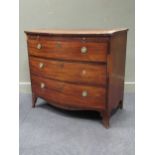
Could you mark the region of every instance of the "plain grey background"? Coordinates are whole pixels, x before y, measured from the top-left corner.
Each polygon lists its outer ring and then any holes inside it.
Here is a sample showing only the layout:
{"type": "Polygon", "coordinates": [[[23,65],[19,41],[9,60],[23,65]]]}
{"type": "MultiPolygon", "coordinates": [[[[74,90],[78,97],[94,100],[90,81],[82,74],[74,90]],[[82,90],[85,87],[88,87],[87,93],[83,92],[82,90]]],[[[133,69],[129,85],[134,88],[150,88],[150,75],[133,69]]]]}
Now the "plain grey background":
{"type": "Polygon", "coordinates": [[[134,19],[135,10],[134,7],[134,0],[75,0],[33,0],[20,0],[20,49],[19,47],[20,55],[20,62],[19,60],[20,68],[20,91],[30,91],[29,86],[30,79],[29,74],[28,57],[26,45],[26,38],[24,33],[24,29],[25,30],[40,28],[95,28],[93,29],[102,28],[116,28],[125,27],[129,28],[127,44],[126,67],[126,71],[125,80],[126,84],[133,84],[135,75],[135,71],[134,68],[135,64],[134,41],[135,43],[134,36],[134,24],[135,26],[134,19]]]}

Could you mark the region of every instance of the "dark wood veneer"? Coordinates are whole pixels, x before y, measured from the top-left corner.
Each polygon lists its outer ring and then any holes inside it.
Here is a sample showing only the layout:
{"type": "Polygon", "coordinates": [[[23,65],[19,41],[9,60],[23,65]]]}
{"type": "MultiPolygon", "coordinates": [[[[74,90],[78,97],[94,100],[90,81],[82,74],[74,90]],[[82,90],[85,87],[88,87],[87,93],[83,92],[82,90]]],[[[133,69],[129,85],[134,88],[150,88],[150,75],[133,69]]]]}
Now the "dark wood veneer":
{"type": "Polygon", "coordinates": [[[82,109],[84,106],[85,110],[86,108],[104,109],[105,107],[105,88],[89,86],[65,83],[66,82],[54,81],[56,80],[47,79],[33,75],[32,76],[32,83],[33,83],[32,87],[32,91],[38,96],[42,97],[47,100],[50,99],[55,102],[59,103],[60,105],[65,107],[65,105],[66,105],[75,109],[77,107],[82,109]],[[87,91],[88,95],[84,97],[82,95],[83,91],[87,91]],[[41,82],[45,84],[45,87],[43,88],[40,87],[41,82]]]}
{"type": "Polygon", "coordinates": [[[31,57],[28,59],[30,59],[31,73],[42,77],[54,79],[64,81],[70,82],[79,83],[102,86],[106,85],[106,65],[94,64],[72,62],[58,61],[53,60],[51,61],[44,59],[43,59],[31,57]],[[44,64],[42,68],[39,68],[40,63],[44,64]],[[99,76],[96,76],[97,75],[99,76]]]}
{"type": "Polygon", "coordinates": [[[89,61],[96,62],[106,62],[106,58],[107,48],[108,46],[107,41],[101,42],[86,41],[81,39],[76,41],[72,40],[72,38],[68,39],[68,38],[62,40],[62,38],[60,38],[56,40],[46,40],[46,38],[42,39],[40,36],[38,40],[38,38],[33,40],[28,40],[28,50],[30,55],[35,56],[39,56],[45,58],[50,58],[66,60],[84,61],[91,62],[89,61]],[[80,51],[82,47],[86,47],[88,50],[88,52],[84,54],[80,52],[80,51]],[[41,49],[38,49],[36,48],[38,44],[41,44],[41,49]]]}

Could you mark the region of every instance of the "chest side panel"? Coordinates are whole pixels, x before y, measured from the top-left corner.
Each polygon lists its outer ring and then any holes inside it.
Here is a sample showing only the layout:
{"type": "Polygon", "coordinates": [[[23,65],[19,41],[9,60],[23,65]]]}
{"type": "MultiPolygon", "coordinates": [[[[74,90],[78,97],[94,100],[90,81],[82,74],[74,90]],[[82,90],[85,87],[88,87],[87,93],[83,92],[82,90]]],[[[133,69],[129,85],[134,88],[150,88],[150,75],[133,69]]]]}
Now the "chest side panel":
{"type": "Polygon", "coordinates": [[[126,52],[126,46],[127,36],[127,32],[122,32],[117,35],[112,37],[110,43],[110,53],[108,54],[108,58],[107,62],[108,66],[108,75],[107,75],[109,80],[108,81],[108,108],[110,111],[118,106],[120,101],[123,101],[124,87],[125,66],[126,52]]]}

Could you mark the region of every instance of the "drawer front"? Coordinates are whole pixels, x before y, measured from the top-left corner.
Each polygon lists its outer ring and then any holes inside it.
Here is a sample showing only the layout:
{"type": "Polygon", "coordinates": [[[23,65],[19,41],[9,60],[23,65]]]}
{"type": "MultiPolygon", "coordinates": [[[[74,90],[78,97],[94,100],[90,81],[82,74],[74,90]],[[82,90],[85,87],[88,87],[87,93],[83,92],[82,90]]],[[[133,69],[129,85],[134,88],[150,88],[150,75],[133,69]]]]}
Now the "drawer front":
{"type": "Polygon", "coordinates": [[[104,42],[98,42],[92,41],[84,42],[77,40],[56,40],[52,40],[38,39],[40,40],[34,39],[29,39],[28,42],[28,50],[30,55],[42,57],[47,58],[59,59],[64,60],[84,61],[101,62],[106,62],[106,56],[108,45],[106,41],[104,42]]]}
{"type": "Polygon", "coordinates": [[[101,108],[105,108],[105,90],[104,88],[88,86],[79,85],[75,84],[71,84],[63,82],[59,82],[54,80],[51,80],[32,75],[31,77],[32,83],[32,89],[35,94],[39,97],[41,97],[49,101],[52,101],[59,104],[63,106],[69,106],[75,108],[79,107],[84,108],[94,108],[92,107],[101,108]]]}
{"type": "Polygon", "coordinates": [[[30,66],[31,74],[34,74],[39,76],[57,80],[59,80],[67,82],[79,83],[97,85],[102,85],[102,86],[106,85],[106,65],[98,64],[83,63],[71,62],[57,61],[44,59],[32,57],[30,57],[30,66]]]}

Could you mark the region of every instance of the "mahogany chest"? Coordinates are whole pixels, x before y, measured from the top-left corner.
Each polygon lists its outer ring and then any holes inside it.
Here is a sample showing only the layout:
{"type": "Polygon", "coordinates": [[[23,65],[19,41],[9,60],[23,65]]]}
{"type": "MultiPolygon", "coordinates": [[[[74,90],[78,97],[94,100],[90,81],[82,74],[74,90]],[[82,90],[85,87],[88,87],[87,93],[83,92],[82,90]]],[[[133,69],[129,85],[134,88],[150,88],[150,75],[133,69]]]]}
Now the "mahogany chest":
{"type": "Polygon", "coordinates": [[[100,112],[105,127],[108,129],[110,117],[114,110],[123,107],[124,78],[125,72],[126,43],[127,39],[127,29],[97,30],[61,30],[55,29],[57,30],[39,30],[25,31],[27,38],[27,42],[29,61],[30,72],[32,92],[32,107],[35,107],[35,104],[38,97],[45,99],[49,103],[55,106],[71,110],[94,110],[100,112]]]}

